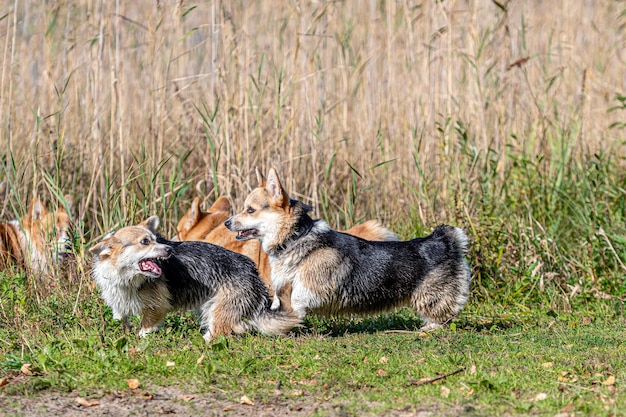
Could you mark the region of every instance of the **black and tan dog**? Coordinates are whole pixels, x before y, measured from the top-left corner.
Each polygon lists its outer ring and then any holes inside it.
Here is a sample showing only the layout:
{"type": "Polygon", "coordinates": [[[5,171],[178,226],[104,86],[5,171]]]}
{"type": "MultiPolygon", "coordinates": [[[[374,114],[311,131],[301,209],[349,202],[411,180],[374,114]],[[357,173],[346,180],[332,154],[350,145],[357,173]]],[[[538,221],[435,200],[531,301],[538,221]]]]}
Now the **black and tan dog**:
{"type": "MultiPolygon", "coordinates": [[[[277,172],[271,168],[267,181],[258,173],[260,184],[246,199],[243,212],[231,217],[225,224],[232,231],[236,231],[240,240],[259,239],[270,260],[272,284],[277,292],[287,284],[292,284],[291,307],[297,316],[303,318],[309,312],[327,315],[379,312],[410,304],[425,320],[423,330],[438,328],[459,313],[467,302],[471,276],[465,257],[468,241],[464,232],[459,228],[448,226],[438,226],[430,236],[402,242],[374,242],[331,230],[325,221],[310,219],[306,205],[290,198],[281,185],[277,172]]],[[[279,308],[280,301],[275,297],[272,308],[279,308]]]]}
{"type": "MultiPolygon", "coordinates": [[[[177,227],[177,235],[174,240],[186,241],[191,240],[202,240],[223,247],[227,249],[247,256],[255,262],[261,279],[267,287],[271,297],[275,294],[271,281],[271,273],[268,255],[262,250],[258,240],[237,240],[235,235],[225,227],[224,222],[231,216],[231,208],[230,201],[225,197],[220,197],[206,212],[201,210],[199,197],[194,199],[190,208],[180,220],[177,227]]],[[[397,241],[398,237],[395,233],[385,227],[378,220],[369,220],[358,224],[344,232],[368,240],[397,241]]],[[[287,283],[278,294],[282,308],[289,309],[291,302],[291,287],[287,283]]]]}
{"type": "Polygon", "coordinates": [[[113,310],[113,317],[127,324],[130,316],[141,314],[141,337],[157,329],[163,324],[167,312],[175,311],[194,310],[199,314],[201,328],[205,330],[204,338],[208,342],[220,334],[242,333],[251,329],[256,329],[263,333],[272,335],[285,334],[300,323],[300,319],[285,311],[274,311],[270,309],[270,299],[266,287],[260,279],[254,264],[249,258],[209,243],[196,241],[174,242],[166,240],[157,235],[159,217],[153,216],[138,225],[125,227],[108,235],[99,243],[89,249],[94,256],[93,275],[105,302],[113,310]]]}

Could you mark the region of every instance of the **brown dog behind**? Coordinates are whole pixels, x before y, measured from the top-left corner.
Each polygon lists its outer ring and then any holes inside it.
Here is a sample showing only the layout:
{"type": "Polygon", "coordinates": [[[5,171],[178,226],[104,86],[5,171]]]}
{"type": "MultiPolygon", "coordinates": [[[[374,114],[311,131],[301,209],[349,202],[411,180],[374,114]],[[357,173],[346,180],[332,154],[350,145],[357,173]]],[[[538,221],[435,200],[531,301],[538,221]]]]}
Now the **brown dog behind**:
{"type": "Polygon", "coordinates": [[[69,234],[71,225],[69,214],[62,206],[52,212],[48,211],[38,198],[34,198],[31,202],[27,214],[19,220],[13,220],[8,222],[0,223],[0,268],[5,269],[11,265],[38,273],[46,271],[50,261],[56,262],[64,260],[71,250],[69,234]]]}

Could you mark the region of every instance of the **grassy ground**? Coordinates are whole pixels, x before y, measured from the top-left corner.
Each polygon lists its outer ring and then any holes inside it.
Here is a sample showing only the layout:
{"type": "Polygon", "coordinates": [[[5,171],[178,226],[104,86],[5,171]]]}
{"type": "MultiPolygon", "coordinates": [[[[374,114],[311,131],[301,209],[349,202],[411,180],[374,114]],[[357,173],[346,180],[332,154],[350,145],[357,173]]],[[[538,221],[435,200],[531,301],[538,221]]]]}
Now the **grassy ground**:
{"type": "MultiPolygon", "coordinates": [[[[68,269],[35,276],[0,270],[0,385],[0,412],[39,414],[29,403],[56,404],[54,398],[70,399],[55,414],[76,411],[75,396],[104,401],[122,398],[195,395],[181,414],[194,414],[209,406],[216,414],[251,415],[276,409],[299,415],[403,415],[430,409],[443,415],[472,414],[623,415],[624,311],[626,260],[626,107],[623,54],[625,19],[624,2],[392,2],[126,2],[13,0],[0,5],[0,212],[3,221],[20,217],[35,194],[52,206],[72,204],[75,258],[68,269]],[[470,302],[450,328],[427,335],[418,333],[419,320],[406,311],[380,317],[327,320],[309,318],[305,327],[286,338],[269,338],[253,334],[204,346],[192,316],[171,314],[164,330],[143,340],[122,331],[100,300],[89,275],[87,248],[108,231],[158,213],[165,235],[173,235],[175,225],[196,195],[207,205],[224,194],[238,210],[254,183],[254,167],[265,170],[276,165],[288,192],[314,207],[314,213],[339,229],[376,217],[404,238],[424,235],[441,222],[464,227],[470,238],[469,260],[473,277],[470,302]],[[137,379],[142,387],[130,389],[128,379],[137,379]],[[257,405],[238,404],[244,394],[257,405]]],[[[109,413],[147,411],[128,404],[109,413]]]]}
{"type": "Polygon", "coordinates": [[[325,320],[310,318],[304,328],[287,337],[274,338],[251,334],[235,339],[222,339],[206,346],[192,317],[172,315],[162,331],[144,339],[123,331],[105,309],[104,315],[96,299],[77,319],[69,306],[51,301],[44,304],[44,310],[28,315],[34,319],[22,329],[3,328],[0,334],[3,343],[1,369],[8,383],[3,389],[3,404],[17,413],[20,398],[36,398],[56,393],[96,401],[111,392],[130,392],[129,380],[137,379],[139,392],[157,395],[166,387],[174,386],[192,397],[212,392],[228,403],[237,404],[244,395],[257,405],[281,403],[284,407],[305,406],[314,415],[381,415],[422,406],[441,414],[512,415],[622,415],[626,394],[622,387],[626,357],[625,318],[617,305],[605,302],[579,307],[575,313],[559,313],[537,309],[521,312],[500,311],[471,306],[448,328],[427,334],[419,332],[419,319],[407,311],[368,318],[325,320]],[[314,405],[324,406],[317,413],[314,405]]]}

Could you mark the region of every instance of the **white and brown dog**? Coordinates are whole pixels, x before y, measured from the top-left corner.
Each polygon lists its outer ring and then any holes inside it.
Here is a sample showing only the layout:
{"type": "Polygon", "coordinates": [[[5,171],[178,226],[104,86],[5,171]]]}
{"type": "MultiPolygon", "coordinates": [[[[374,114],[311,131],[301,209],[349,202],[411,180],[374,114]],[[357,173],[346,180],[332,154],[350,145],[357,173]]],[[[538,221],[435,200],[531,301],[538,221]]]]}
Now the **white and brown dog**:
{"type": "Polygon", "coordinates": [[[62,206],[52,212],[48,211],[37,197],[31,201],[27,214],[18,220],[14,220],[0,224],[0,267],[5,268],[11,265],[37,272],[45,272],[49,266],[49,262],[58,263],[66,259],[71,252],[71,241],[70,237],[71,223],[69,214],[62,206]]]}
{"type": "Polygon", "coordinates": [[[285,334],[300,323],[299,319],[288,312],[271,310],[269,295],[265,286],[259,277],[254,263],[247,257],[206,242],[196,241],[175,242],[166,240],[157,234],[158,216],[153,216],[138,225],[128,226],[106,236],[102,241],[90,248],[94,258],[93,274],[105,303],[112,309],[113,317],[127,324],[130,316],[141,314],[141,336],[160,328],[168,312],[190,310],[198,312],[205,339],[208,343],[219,335],[239,334],[251,329],[272,335],[285,334]]]}

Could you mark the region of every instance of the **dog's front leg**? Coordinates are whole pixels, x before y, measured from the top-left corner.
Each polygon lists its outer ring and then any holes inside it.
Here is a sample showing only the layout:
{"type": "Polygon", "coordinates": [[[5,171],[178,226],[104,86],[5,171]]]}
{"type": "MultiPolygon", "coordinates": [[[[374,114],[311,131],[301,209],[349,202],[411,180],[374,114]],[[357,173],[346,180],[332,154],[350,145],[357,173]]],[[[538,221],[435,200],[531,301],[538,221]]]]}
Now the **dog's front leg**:
{"type": "Polygon", "coordinates": [[[307,311],[318,306],[319,303],[316,296],[307,288],[302,285],[298,285],[295,281],[292,285],[291,304],[292,309],[294,314],[301,320],[305,318],[307,311]]]}
{"type": "Polygon", "coordinates": [[[271,282],[274,290],[273,301],[270,308],[272,310],[279,310],[281,303],[278,293],[281,292],[284,286],[284,280],[280,279],[280,275],[275,275],[272,270],[271,277],[271,282]]]}
{"type": "Polygon", "coordinates": [[[140,337],[144,337],[151,333],[160,329],[163,325],[167,311],[159,309],[146,308],[142,313],[141,330],[140,328],[139,335],[140,337]]]}
{"type": "Polygon", "coordinates": [[[278,310],[280,307],[280,299],[278,296],[278,292],[276,289],[273,298],[273,300],[272,304],[270,308],[272,310],[278,310]]]}
{"type": "Polygon", "coordinates": [[[128,315],[120,312],[116,310],[113,310],[113,319],[115,320],[119,320],[122,324],[123,328],[127,331],[132,329],[132,326],[128,315]]]}

